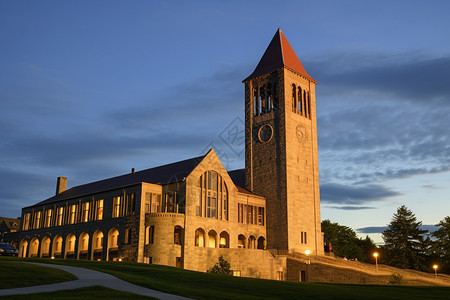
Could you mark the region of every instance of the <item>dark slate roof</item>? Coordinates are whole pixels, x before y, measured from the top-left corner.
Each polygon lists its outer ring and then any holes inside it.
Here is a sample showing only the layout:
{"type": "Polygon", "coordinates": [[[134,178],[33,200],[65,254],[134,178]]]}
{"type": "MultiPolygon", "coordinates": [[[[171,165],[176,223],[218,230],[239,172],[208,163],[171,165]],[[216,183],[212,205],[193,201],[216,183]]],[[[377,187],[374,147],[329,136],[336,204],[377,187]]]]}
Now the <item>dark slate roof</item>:
{"type": "Polygon", "coordinates": [[[4,223],[4,226],[10,230],[16,230],[19,228],[20,220],[19,218],[8,218],[0,217],[0,224],[4,223]]]}
{"type": "Polygon", "coordinates": [[[238,189],[239,192],[243,193],[252,194],[250,191],[245,188],[246,184],[244,183],[246,182],[245,177],[245,169],[236,169],[238,170],[229,171],[228,173],[230,177],[238,189]]]}
{"type": "Polygon", "coordinates": [[[271,72],[281,68],[286,67],[298,73],[315,82],[315,81],[306,71],[292,48],[284,35],[280,29],[278,29],[269,45],[266,50],[257,66],[252,74],[243,81],[244,82],[257,77],[271,72]]]}
{"type": "Polygon", "coordinates": [[[48,199],[33,205],[34,206],[52,203],[58,201],[70,199],[96,193],[136,184],[143,182],[157,184],[164,184],[178,181],[188,176],[193,170],[203,159],[205,155],[197,157],[173,163],[157,167],[123,175],[74,187],[48,199]]]}

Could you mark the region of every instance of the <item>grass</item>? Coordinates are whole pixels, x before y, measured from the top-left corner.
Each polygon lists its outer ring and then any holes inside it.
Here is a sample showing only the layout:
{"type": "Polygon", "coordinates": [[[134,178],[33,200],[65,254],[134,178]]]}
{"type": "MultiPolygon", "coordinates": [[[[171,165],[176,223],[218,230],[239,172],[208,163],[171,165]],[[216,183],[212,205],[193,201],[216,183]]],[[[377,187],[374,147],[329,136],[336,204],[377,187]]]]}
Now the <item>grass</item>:
{"type": "Polygon", "coordinates": [[[26,300],[30,299],[37,300],[60,299],[71,300],[96,300],[100,299],[119,300],[125,299],[123,300],[155,299],[150,297],[142,296],[131,293],[119,291],[111,289],[101,286],[94,286],[90,287],[82,288],[71,290],[67,290],[55,292],[43,293],[32,294],[26,295],[17,295],[0,297],[0,299],[4,298],[10,300],[26,300]]]}
{"type": "Polygon", "coordinates": [[[29,261],[63,264],[87,268],[111,274],[129,282],[149,288],[197,299],[322,299],[433,299],[449,299],[450,288],[441,287],[382,286],[370,285],[330,284],[285,282],[247,278],[239,278],[228,276],[188,271],[164,266],[120,262],[101,262],[65,260],[25,259],[29,261]]]}
{"type": "Polygon", "coordinates": [[[29,286],[49,284],[73,280],[77,280],[77,277],[67,272],[57,269],[45,267],[42,267],[26,264],[3,257],[0,260],[0,289],[24,287],[29,286]]]}

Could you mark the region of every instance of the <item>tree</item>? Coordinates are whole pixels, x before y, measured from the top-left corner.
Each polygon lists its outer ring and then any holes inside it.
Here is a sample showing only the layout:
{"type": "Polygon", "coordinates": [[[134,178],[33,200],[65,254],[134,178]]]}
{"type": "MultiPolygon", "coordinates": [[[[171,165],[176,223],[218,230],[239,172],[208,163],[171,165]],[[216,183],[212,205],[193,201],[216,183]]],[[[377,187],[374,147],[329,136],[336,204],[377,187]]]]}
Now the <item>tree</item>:
{"type": "Polygon", "coordinates": [[[383,248],[385,251],[385,257],[387,264],[401,268],[407,268],[419,270],[423,270],[427,269],[425,264],[426,252],[427,251],[426,246],[429,242],[429,238],[425,239],[425,234],[429,231],[420,229],[422,222],[416,220],[415,215],[404,205],[398,208],[387,228],[382,234],[385,244],[383,248]]]}
{"type": "Polygon", "coordinates": [[[350,258],[350,259],[355,258],[361,261],[367,261],[371,254],[369,252],[373,251],[376,247],[373,242],[368,236],[366,239],[359,239],[354,231],[349,227],[340,225],[337,223],[333,223],[329,220],[324,220],[321,224],[324,233],[324,237],[325,249],[330,243],[332,246],[332,251],[336,256],[350,258]]]}
{"type": "Polygon", "coordinates": [[[234,272],[230,269],[231,267],[230,263],[223,258],[223,256],[220,256],[219,258],[219,262],[214,265],[211,269],[210,271],[211,273],[228,275],[232,275],[233,273],[234,272]]]}
{"type": "Polygon", "coordinates": [[[436,225],[441,227],[431,234],[437,239],[433,243],[432,250],[433,248],[433,253],[436,257],[438,261],[437,262],[442,273],[443,272],[450,273],[450,216],[447,216],[436,225]]]}

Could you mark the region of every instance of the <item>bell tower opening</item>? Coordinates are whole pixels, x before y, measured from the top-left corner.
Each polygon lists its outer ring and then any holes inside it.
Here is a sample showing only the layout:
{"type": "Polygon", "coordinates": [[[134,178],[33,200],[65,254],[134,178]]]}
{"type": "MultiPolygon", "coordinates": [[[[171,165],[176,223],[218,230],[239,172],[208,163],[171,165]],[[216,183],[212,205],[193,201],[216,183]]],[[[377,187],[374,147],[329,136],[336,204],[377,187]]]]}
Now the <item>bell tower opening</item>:
{"type": "Polygon", "coordinates": [[[315,254],[323,254],[323,241],[320,222],[320,205],[315,94],[316,81],[306,71],[282,32],[278,29],[260,61],[252,74],[243,81],[245,85],[245,151],[246,188],[266,198],[267,214],[267,249],[284,250],[303,253],[307,250],[315,254]]]}

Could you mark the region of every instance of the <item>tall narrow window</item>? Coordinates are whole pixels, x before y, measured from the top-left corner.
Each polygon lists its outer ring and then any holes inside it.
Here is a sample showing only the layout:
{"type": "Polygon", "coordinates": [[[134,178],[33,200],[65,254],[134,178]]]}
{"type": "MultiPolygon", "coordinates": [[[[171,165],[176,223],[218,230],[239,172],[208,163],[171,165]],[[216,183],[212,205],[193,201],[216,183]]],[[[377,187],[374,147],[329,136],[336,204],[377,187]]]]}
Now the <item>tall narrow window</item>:
{"type": "Polygon", "coordinates": [[[24,219],[23,228],[24,232],[25,230],[29,230],[30,228],[30,223],[31,215],[30,213],[26,213],[25,215],[24,213],[24,219]]]}
{"type": "Polygon", "coordinates": [[[72,205],[70,206],[70,210],[69,223],[71,224],[75,224],[76,218],[76,213],[77,205],[72,205]]]}
{"type": "Polygon", "coordinates": [[[52,214],[53,209],[52,211],[52,209],[48,209],[47,211],[46,209],[45,216],[45,223],[44,227],[48,228],[49,227],[51,226],[52,214]]]}
{"type": "Polygon", "coordinates": [[[258,96],[258,90],[259,89],[255,88],[253,94],[253,104],[254,114],[256,117],[259,113],[258,96]]]}
{"type": "Polygon", "coordinates": [[[103,212],[104,200],[102,199],[96,201],[96,220],[102,220],[103,218],[103,212]]]}
{"type": "Polygon", "coordinates": [[[153,224],[152,226],[150,226],[148,234],[149,234],[148,239],[149,244],[153,244],[154,242],[154,232],[155,228],[153,224]]]}
{"type": "Polygon", "coordinates": [[[41,225],[41,211],[37,211],[39,212],[35,212],[35,216],[33,229],[39,229],[41,225]]]}
{"type": "Polygon", "coordinates": [[[302,90],[300,86],[298,88],[298,94],[297,103],[298,113],[299,113],[303,115],[304,113],[304,107],[303,103],[302,90]]]}
{"type": "Polygon", "coordinates": [[[198,206],[200,211],[198,215],[203,216],[210,218],[214,218],[219,219],[228,220],[228,214],[229,198],[227,186],[221,175],[214,171],[206,171],[200,178],[200,191],[200,197],[198,206]]]}
{"type": "Polygon", "coordinates": [[[82,222],[88,222],[89,220],[89,213],[90,203],[88,202],[86,202],[82,204],[82,222]]]}
{"type": "Polygon", "coordinates": [[[267,105],[267,111],[269,112],[273,110],[273,102],[272,89],[272,85],[270,84],[268,84],[266,89],[267,105]]]}
{"type": "Polygon", "coordinates": [[[146,192],[145,197],[145,207],[144,209],[145,213],[150,213],[151,203],[151,196],[152,194],[148,192],[146,192]]]}
{"type": "Polygon", "coordinates": [[[264,225],[264,207],[258,207],[258,225],[264,225]]]}
{"type": "Polygon", "coordinates": [[[200,176],[198,183],[199,191],[199,197],[198,202],[196,208],[196,216],[202,216],[202,208],[203,190],[203,176],[200,176]]]}
{"type": "Polygon", "coordinates": [[[181,245],[182,245],[182,234],[183,230],[181,226],[175,226],[174,229],[174,244],[181,245]]]}
{"type": "Polygon", "coordinates": [[[151,196],[151,213],[154,213],[161,212],[161,194],[156,194],[152,193],[151,196]]]}
{"type": "Polygon", "coordinates": [[[134,215],[135,211],[135,194],[133,193],[126,195],[126,201],[127,205],[126,210],[126,215],[134,215]]]}
{"type": "Polygon", "coordinates": [[[297,100],[296,95],[297,93],[295,84],[293,84],[292,87],[292,110],[293,112],[297,112],[297,100]]]}
{"type": "Polygon", "coordinates": [[[169,212],[172,213],[177,212],[176,209],[176,193],[174,192],[169,192],[165,194],[165,212],[169,212]]]}
{"type": "Polygon", "coordinates": [[[62,226],[63,224],[63,219],[64,207],[59,207],[57,210],[57,216],[56,225],[58,226],[62,226]]]}
{"type": "Polygon", "coordinates": [[[228,192],[226,184],[224,182],[223,193],[223,218],[224,220],[228,220],[228,192]]]}
{"type": "Polygon", "coordinates": [[[120,213],[121,197],[119,196],[113,198],[113,213],[112,217],[115,218],[119,217],[120,215],[120,213]]]}
{"type": "Polygon", "coordinates": [[[266,88],[262,87],[260,89],[260,97],[259,95],[260,103],[260,114],[265,114],[267,112],[266,101],[265,89],[266,88]]]}
{"type": "Polygon", "coordinates": [[[131,236],[130,231],[131,233],[131,229],[130,228],[126,228],[124,234],[124,244],[130,244],[131,236]]]}
{"type": "Polygon", "coordinates": [[[307,95],[307,108],[308,118],[311,119],[311,105],[310,92],[308,92],[307,95]]]}

